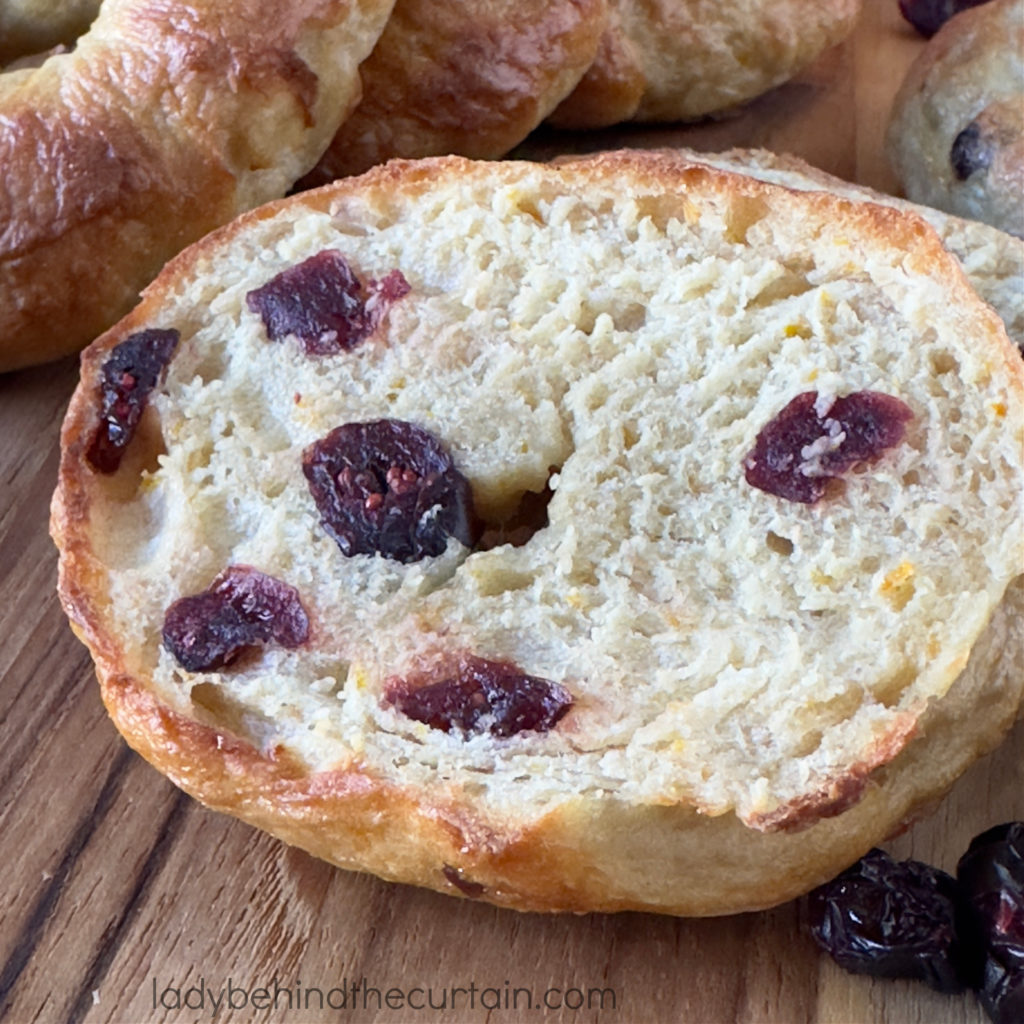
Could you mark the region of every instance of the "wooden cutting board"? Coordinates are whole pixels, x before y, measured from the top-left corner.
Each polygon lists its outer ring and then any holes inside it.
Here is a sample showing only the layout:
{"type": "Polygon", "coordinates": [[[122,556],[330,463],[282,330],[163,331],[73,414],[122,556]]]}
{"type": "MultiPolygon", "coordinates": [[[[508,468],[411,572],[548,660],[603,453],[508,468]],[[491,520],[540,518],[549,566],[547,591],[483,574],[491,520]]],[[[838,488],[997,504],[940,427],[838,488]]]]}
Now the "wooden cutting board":
{"type": "MultiPolygon", "coordinates": [[[[800,901],[760,914],[709,920],[685,920],[639,914],[549,917],[517,914],[344,873],[194,804],[128,750],[104,715],[85,650],[72,635],[55,596],[55,554],[47,534],[48,503],[55,479],[59,422],[77,377],[75,360],[0,377],[0,863],[0,1021],[454,1021],[733,1022],[983,1022],[973,996],[945,997],[917,984],[875,981],[846,975],[819,954],[807,936],[800,901]]],[[[887,190],[895,186],[880,150],[886,112],[903,70],[922,44],[900,21],[894,0],[868,0],[858,33],[797,80],[754,103],[739,117],[690,129],[641,129],[568,139],[540,133],[524,149],[537,157],[614,145],[763,146],[796,153],[839,175],[887,190]]],[[[971,836],[998,821],[1024,817],[1024,728],[1017,728],[1002,748],[972,768],[930,818],[891,844],[891,851],[952,869],[971,836]]]]}

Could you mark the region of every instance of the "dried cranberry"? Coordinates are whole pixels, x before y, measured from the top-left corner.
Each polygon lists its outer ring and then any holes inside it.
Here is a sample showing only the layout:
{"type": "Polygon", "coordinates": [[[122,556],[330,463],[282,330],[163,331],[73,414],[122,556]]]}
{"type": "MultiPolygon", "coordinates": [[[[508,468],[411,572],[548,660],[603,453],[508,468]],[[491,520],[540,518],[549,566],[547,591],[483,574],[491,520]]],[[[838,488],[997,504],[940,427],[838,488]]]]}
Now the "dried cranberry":
{"type": "Polygon", "coordinates": [[[936,33],[943,24],[960,11],[985,3],[988,0],[899,0],[899,9],[904,18],[924,37],[929,38],[936,33]]]}
{"type": "Polygon", "coordinates": [[[964,990],[962,955],[956,929],[957,884],[951,876],[928,865],[912,860],[897,862],[876,848],[832,881],[814,890],[809,897],[811,931],[816,941],[845,970],[880,977],[921,979],[938,991],[952,993],[964,990]]]}
{"type": "Polygon", "coordinates": [[[981,126],[977,121],[971,121],[955,138],[952,144],[950,154],[950,162],[957,179],[964,182],[974,173],[988,169],[992,163],[993,155],[992,141],[983,134],[981,126]]]}
{"type": "Polygon", "coordinates": [[[179,332],[172,329],[147,329],[132,334],[113,349],[101,369],[101,422],[93,437],[86,457],[94,469],[106,474],[115,472],[119,467],[125,451],[135,433],[151,392],[159,381],[179,341],[179,332]]]}
{"type": "Polygon", "coordinates": [[[992,1020],[1004,1024],[1024,1020],[1024,822],[1015,821],[996,826],[975,837],[957,865],[957,877],[962,896],[960,925],[965,947],[975,951],[974,978],[983,1005],[992,1020]]]}
{"type": "Polygon", "coordinates": [[[442,870],[445,879],[469,898],[480,898],[486,891],[485,886],[464,877],[460,870],[450,865],[444,864],[442,870]]]}
{"type": "Polygon", "coordinates": [[[442,554],[451,536],[471,547],[479,533],[470,484],[456,469],[449,454],[431,433],[404,421],[384,419],[340,426],[305,450],[302,466],[324,527],[347,556],[376,553],[404,563],[442,554]]]}
{"type": "Polygon", "coordinates": [[[177,600],[166,611],[163,629],[164,644],[184,669],[195,672],[217,669],[230,663],[247,649],[270,642],[289,648],[297,647],[308,638],[309,621],[296,590],[288,584],[248,566],[236,565],[227,568],[206,591],[177,600]]]}
{"type": "Polygon", "coordinates": [[[389,305],[409,292],[410,286],[399,270],[391,271],[381,282],[371,281],[364,287],[343,255],[334,249],[323,251],[280,273],[259,288],[249,292],[245,298],[249,309],[260,314],[270,339],[276,341],[292,335],[296,336],[310,355],[326,355],[351,350],[367,338],[381,321],[389,305]]]}
{"type": "Polygon", "coordinates": [[[821,401],[817,392],[800,393],[758,433],[753,450],[744,459],[745,477],[750,485],[785,499],[811,504],[823,496],[828,482],[858,463],[873,459],[902,440],[911,411],[901,400],[878,392],[860,391],[829,401],[821,401]]]}
{"type": "Polygon", "coordinates": [[[427,683],[421,678],[391,680],[386,689],[386,701],[410,718],[446,732],[456,730],[464,734],[487,733],[496,737],[508,737],[524,731],[549,731],[568,711],[572,703],[571,694],[561,685],[542,678],[525,674],[514,664],[465,655],[441,669],[442,678],[427,683]]]}

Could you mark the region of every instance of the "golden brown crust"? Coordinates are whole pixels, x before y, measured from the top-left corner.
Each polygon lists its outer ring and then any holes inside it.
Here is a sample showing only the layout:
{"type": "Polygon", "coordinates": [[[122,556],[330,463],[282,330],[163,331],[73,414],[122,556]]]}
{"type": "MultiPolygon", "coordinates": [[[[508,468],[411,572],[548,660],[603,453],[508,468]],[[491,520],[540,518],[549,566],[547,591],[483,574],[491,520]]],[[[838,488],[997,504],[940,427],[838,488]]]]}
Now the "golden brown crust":
{"type": "MultiPolygon", "coordinates": [[[[347,868],[526,910],[565,911],[641,909],[687,914],[729,913],[772,905],[828,878],[933,801],[979,753],[997,743],[1021,704],[1021,582],[1015,584],[961,673],[967,652],[947,666],[956,683],[940,701],[900,717],[855,764],[840,766],[826,787],[781,807],[770,807],[746,820],[683,800],[656,806],[630,804],[607,792],[574,796],[547,813],[525,813],[513,822],[497,820],[457,792],[402,788],[378,776],[355,755],[332,770],[310,773],[278,750],[263,751],[158,701],[147,685],[145,661],[119,629],[91,534],[99,492],[112,486],[88,471],[82,457],[96,423],[96,396],[85,385],[75,392],[62,433],[60,484],[53,506],[52,533],[61,551],[59,587],[64,609],[94,656],[105,703],[117,727],[140,753],[196,798],[347,868]]],[[[743,204],[786,194],[668,153],[616,153],[564,164],[566,187],[586,191],[591,182],[659,183],[674,195],[718,190],[743,204]]],[[[977,306],[972,292],[930,227],[896,211],[822,195],[807,199],[823,220],[855,225],[864,236],[894,241],[925,267],[943,267],[951,305],[977,306]]],[[[110,348],[150,321],[194,266],[258,221],[274,217],[281,203],[246,214],[171,262],[137,309],[83,354],[83,382],[94,382],[110,348]]],[[[484,173],[465,160],[390,163],[359,179],[301,197],[310,210],[342,210],[347,196],[370,192],[383,209],[396,194],[425,192],[440,173],[484,173]]],[[[993,313],[993,357],[1003,359],[1018,400],[1024,400],[1024,368],[993,313]]],[[[495,183],[515,180],[516,165],[495,165],[485,171],[495,183]]]]}
{"type": "Polygon", "coordinates": [[[981,222],[958,217],[930,207],[926,207],[843,180],[790,155],[755,149],[734,149],[709,155],[690,152],[689,157],[792,188],[831,191],[852,199],[873,202],[905,209],[924,217],[937,231],[948,249],[957,257],[979,295],[999,313],[1019,350],[1024,354],[1024,290],[1020,287],[1024,274],[1024,240],[981,222]]]}
{"type": "Polygon", "coordinates": [[[647,85],[636,43],[628,36],[622,24],[620,6],[612,2],[609,11],[609,22],[601,38],[594,60],[579,83],[551,114],[548,122],[555,127],[572,130],[599,129],[631,120],[638,110],[647,85]]]}
{"type": "Polygon", "coordinates": [[[827,4],[792,0],[780,3],[750,2],[736,7],[698,0],[615,0],[609,31],[593,67],[552,118],[553,125],[579,129],[603,127],[617,122],[602,104],[609,103],[618,120],[656,121],[693,120],[733,108],[787,80],[851,31],[860,11],[860,0],[828,0],[827,4]]]}
{"type": "Polygon", "coordinates": [[[246,744],[163,707],[132,678],[100,669],[103,700],[118,730],[140,754],[192,796],[213,809],[228,813],[345,869],[368,870],[389,880],[411,883],[520,910],[554,912],[649,910],[687,915],[725,914],[764,908],[790,899],[832,876],[929,807],[976,757],[994,747],[1012,724],[1022,693],[1016,666],[1022,636],[1006,622],[1024,610],[1024,587],[1018,584],[950,700],[923,720],[922,737],[874,775],[855,777],[858,799],[841,809],[846,813],[816,821],[797,832],[752,832],[731,815],[709,818],[686,806],[635,808],[611,799],[579,800],[510,835],[458,808],[431,803],[429,794],[401,791],[353,767],[309,776],[284,756],[260,753],[246,744]],[[968,714],[976,727],[966,738],[962,715],[968,714]]]}
{"type": "Polygon", "coordinates": [[[190,242],[242,210],[283,193],[309,167],[359,96],[356,66],[377,38],[390,8],[390,0],[308,0],[284,6],[274,0],[177,3],[172,18],[163,0],[107,0],[96,22],[72,53],[54,56],[38,68],[0,75],[0,163],[5,168],[0,194],[0,371],[45,361],[81,348],[127,311],[163,263],[190,242]]]}
{"type": "Polygon", "coordinates": [[[372,55],[362,64],[363,98],[351,117],[344,123],[316,168],[302,183],[308,187],[357,173],[393,157],[421,157],[454,153],[481,159],[503,156],[531,132],[571,90],[594,59],[607,12],[605,0],[530,0],[461,0],[443,5],[424,0],[399,0],[372,55]]]}

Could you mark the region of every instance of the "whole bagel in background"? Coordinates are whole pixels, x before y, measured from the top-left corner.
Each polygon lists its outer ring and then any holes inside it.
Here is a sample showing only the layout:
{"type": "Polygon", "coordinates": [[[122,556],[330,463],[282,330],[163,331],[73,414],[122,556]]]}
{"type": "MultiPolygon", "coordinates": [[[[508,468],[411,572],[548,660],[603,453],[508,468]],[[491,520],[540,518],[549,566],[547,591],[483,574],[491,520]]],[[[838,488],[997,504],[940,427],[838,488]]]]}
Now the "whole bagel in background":
{"type": "Polygon", "coordinates": [[[1024,0],[992,0],[955,15],[927,42],[909,70],[895,98],[886,136],[886,151],[908,199],[983,222],[1024,238],[1024,0]]]}
{"type": "Polygon", "coordinates": [[[500,158],[524,139],[572,90],[595,58],[607,17],[606,0],[450,0],[397,0],[385,31],[360,70],[364,88],[361,102],[341,127],[323,157],[302,185],[316,185],[365,170],[392,157],[425,157],[452,153],[475,158],[500,158]]]}
{"type": "Polygon", "coordinates": [[[927,222],[902,210],[769,184],[666,152],[623,152],[553,165],[440,159],[389,164],[245,214],[171,261],[132,313],[88,348],[64,426],[52,518],[63,607],[93,655],[106,708],[128,742],[189,793],[338,865],[523,910],[647,910],[708,916],[769,906],[824,882],[922,811],[1011,726],[1021,704],[1024,477],[1024,361],[927,222]]]}
{"type": "Polygon", "coordinates": [[[605,127],[624,121],[659,122],[688,121],[729,111],[793,77],[828,48],[842,41],[853,29],[861,9],[861,0],[736,0],[725,4],[712,0],[611,0],[613,15],[597,61],[571,95],[555,110],[549,122],[559,128],[584,129],[605,127]]]}
{"type": "Polygon", "coordinates": [[[80,350],[128,310],[166,261],[190,243],[242,211],[282,195],[310,169],[361,95],[358,69],[384,28],[393,0],[195,0],[186,5],[160,0],[104,0],[94,23],[72,52],[51,57],[39,67],[0,73],[0,371],[38,363],[80,350]]]}

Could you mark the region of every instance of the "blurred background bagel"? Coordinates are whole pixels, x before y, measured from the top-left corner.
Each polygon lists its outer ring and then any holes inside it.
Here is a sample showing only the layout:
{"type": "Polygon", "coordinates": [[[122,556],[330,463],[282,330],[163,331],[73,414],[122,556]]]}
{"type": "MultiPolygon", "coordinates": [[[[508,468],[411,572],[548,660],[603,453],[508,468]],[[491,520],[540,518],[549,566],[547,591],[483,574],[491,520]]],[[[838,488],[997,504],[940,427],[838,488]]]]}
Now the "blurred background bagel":
{"type": "Polygon", "coordinates": [[[1024,238],[1024,0],[992,0],[952,16],[924,46],[895,96],[886,138],[886,151],[909,199],[962,216],[979,220],[1024,238]]]}
{"type": "Polygon", "coordinates": [[[611,0],[612,13],[598,59],[578,86],[550,119],[556,127],[579,129],[606,127],[621,121],[662,122],[692,120],[728,111],[791,78],[829,47],[842,41],[853,30],[861,9],[861,0],[730,0],[729,4],[708,0],[611,0]]]}
{"type": "Polygon", "coordinates": [[[482,159],[502,157],[538,126],[573,89],[596,58],[609,13],[606,0],[454,0],[440,5],[430,0],[397,0],[391,18],[372,55],[360,69],[365,93],[358,107],[341,127],[318,166],[304,184],[318,184],[365,170],[389,158],[456,154],[482,159]]]}
{"type": "Polygon", "coordinates": [[[285,193],[314,163],[360,96],[358,66],[371,51],[390,13],[392,0],[236,0],[232,3],[198,0],[182,5],[162,0],[105,0],[95,20],[71,52],[50,56],[38,66],[0,73],[0,366],[0,371],[46,361],[79,350],[129,309],[162,265],[189,243],[241,212],[285,193]]]}
{"type": "Polygon", "coordinates": [[[85,32],[99,10],[101,0],[0,0],[0,67],[16,59],[41,52],[63,44],[69,44],[85,32]]]}

